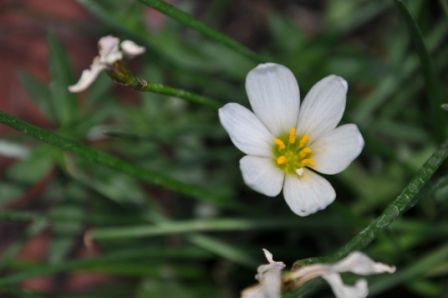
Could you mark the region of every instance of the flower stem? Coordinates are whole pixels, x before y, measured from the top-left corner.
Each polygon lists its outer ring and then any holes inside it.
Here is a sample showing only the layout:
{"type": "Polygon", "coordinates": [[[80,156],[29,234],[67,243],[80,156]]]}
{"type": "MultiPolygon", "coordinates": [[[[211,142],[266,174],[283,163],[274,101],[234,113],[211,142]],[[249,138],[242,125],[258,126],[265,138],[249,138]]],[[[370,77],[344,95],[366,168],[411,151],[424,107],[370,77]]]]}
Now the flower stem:
{"type": "Polygon", "coordinates": [[[149,82],[141,78],[135,76],[127,67],[123,61],[118,61],[112,65],[112,68],[107,73],[112,79],[118,83],[136,90],[146,92],[151,92],[176,97],[198,104],[203,105],[216,110],[220,108],[223,104],[216,100],[181,89],[171,87],[158,83],[149,82]]]}
{"type": "Polygon", "coordinates": [[[266,61],[267,60],[239,43],[205,24],[195,19],[190,15],[180,10],[174,6],[160,0],[138,0],[142,3],[153,8],[170,17],[174,19],[180,23],[197,31],[211,39],[219,43],[252,60],[257,63],[266,61]]]}
{"type": "Polygon", "coordinates": [[[57,147],[62,150],[73,153],[85,159],[119,171],[141,179],[151,183],[200,200],[207,201],[222,206],[230,207],[231,203],[225,198],[218,196],[212,191],[174,179],[164,175],[127,162],[114,157],[108,154],[88,147],[54,133],[38,127],[0,111],[0,122],[36,139],[57,147]]]}
{"type": "Polygon", "coordinates": [[[410,36],[420,61],[420,65],[425,84],[428,100],[430,106],[431,118],[433,121],[433,131],[437,140],[439,141],[443,141],[446,134],[447,120],[445,113],[441,108],[444,99],[443,88],[427,47],[424,40],[423,35],[418,25],[409,11],[401,0],[394,0],[400,12],[407,25],[410,36]]]}
{"type": "Polygon", "coordinates": [[[390,224],[406,211],[417,203],[423,196],[419,194],[422,189],[448,156],[448,140],[445,140],[418,171],[415,176],[396,198],[383,212],[383,213],[374,220],[347,243],[333,254],[329,256],[308,259],[297,261],[295,265],[301,265],[319,262],[332,262],[341,258],[353,251],[363,249],[375,239],[379,233],[388,228],[390,224]]]}

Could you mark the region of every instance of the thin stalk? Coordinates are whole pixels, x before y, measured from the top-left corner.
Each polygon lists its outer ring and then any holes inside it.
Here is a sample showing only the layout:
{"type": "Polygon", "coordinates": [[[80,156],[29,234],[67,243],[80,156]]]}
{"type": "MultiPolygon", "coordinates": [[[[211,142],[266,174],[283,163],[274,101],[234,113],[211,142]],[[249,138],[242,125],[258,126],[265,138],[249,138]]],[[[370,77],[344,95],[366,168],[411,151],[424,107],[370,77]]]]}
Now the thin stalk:
{"type": "Polygon", "coordinates": [[[171,87],[158,83],[149,82],[141,78],[137,77],[131,72],[123,61],[119,61],[114,63],[107,73],[116,82],[125,86],[130,87],[138,91],[157,93],[160,94],[177,97],[193,103],[202,105],[217,110],[224,104],[217,100],[197,94],[181,89],[171,87]]]}
{"type": "Polygon", "coordinates": [[[248,58],[257,63],[266,61],[267,60],[246,47],[242,45],[236,41],[223,34],[203,23],[197,20],[190,15],[180,10],[174,6],[160,0],[138,0],[146,5],[151,7],[168,16],[174,19],[180,23],[192,29],[238,53],[248,58]]]}
{"type": "Polygon", "coordinates": [[[411,38],[413,42],[419,58],[423,76],[425,80],[426,89],[430,107],[433,123],[433,129],[436,137],[439,141],[443,141],[446,133],[447,117],[441,107],[444,98],[443,93],[443,88],[427,47],[425,44],[422,33],[418,25],[402,1],[398,0],[394,0],[407,25],[411,38]]]}
{"type": "Polygon", "coordinates": [[[423,196],[418,195],[422,189],[448,156],[448,140],[446,140],[431,156],[418,171],[415,176],[396,198],[383,212],[383,213],[374,220],[366,227],[362,230],[351,240],[333,254],[329,256],[301,260],[296,262],[297,265],[308,264],[318,262],[331,262],[340,259],[351,252],[357,250],[361,250],[371,243],[375,238],[401,215],[407,210],[415,205],[423,196]]]}
{"type": "Polygon", "coordinates": [[[192,259],[207,257],[209,254],[203,250],[192,247],[185,247],[181,249],[175,249],[156,247],[151,249],[147,248],[141,248],[122,251],[96,257],[80,259],[80,260],[67,261],[59,264],[43,264],[35,266],[29,269],[5,276],[0,278],[0,289],[3,286],[19,282],[38,276],[43,276],[63,272],[71,272],[73,271],[100,268],[111,263],[122,261],[149,259],[159,260],[162,258],[194,258],[192,259]]]}
{"type": "MultiPolygon", "coordinates": [[[[327,256],[304,259],[295,262],[293,268],[316,263],[327,263],[339,260],[353,251],[363,249],[371,243],[375,238],[408,209],[416,205],[423,196],[419,194],[422,189],[448,156],[448,138],[431,156],[418,171],[415,176],[392,203],[385,209],[381,215],[376,218],[347,243],[333,254],[327,256]]],[[[283,295],[283,297],[297,297],[302,295],[319,285],[319,281],[313,280],[301,287],[294,289],[288,289],[283,295]]]]}
{"type": "Polygon", "coordinates": [[[85,159],[119,171],[141,179],[151,183],[194,198],[210,202],[222,206],[228,206],[232,205],[226,198],[220,197],[213,192],[200,187],[176,180],[172,178],[116,158],[108,154],[91,148],[73,141],[54,133],[38,127],[0,111],[0,122],[23,133],[43,142],[47,143],[65,151],[70,152],[85,159]]]}

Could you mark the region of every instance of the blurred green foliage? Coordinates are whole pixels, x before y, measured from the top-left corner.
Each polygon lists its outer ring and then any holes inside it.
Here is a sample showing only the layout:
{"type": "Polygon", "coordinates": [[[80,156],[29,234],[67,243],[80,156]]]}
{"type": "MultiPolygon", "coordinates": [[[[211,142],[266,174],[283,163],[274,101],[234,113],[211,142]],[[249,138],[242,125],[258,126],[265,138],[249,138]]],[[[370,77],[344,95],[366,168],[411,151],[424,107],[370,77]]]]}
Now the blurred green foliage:
{"type": "MultiPolygon", "coordinates": [[[[349,81],[348,106],[343,121],[357,123],[366,139],[366,147],[361,157],[340,175],[329,178],[338,193],[336,202],[324,211],[307,218],[293,216],[282,198],[270,199],[254,193],[243,184],[238,167],[241,154],[230,143],[218,120],[216,111],[175,98],[153,93],[132,93],[133,101],[125,101],[122,87],[117,88],[104,73],[82,97],[68,93],[67,88],[76,78],[58,34],[50,31],[48,35],[50,83],[42,82],[24,71],[17,75],[41,111],[51,122],[57,134],[100,151],[154,173],[152,178],[140,180],[140,174],[130,175],[134,168],[107,167],[98,163],[21,136],[10,140],[30,147],[30,155],[8,167],[0,183],[0,220],[27,225],[0,255],[0,291],[11,297],[236,297],[240,289],[252,284],[256,266],[263,262],[261,247],[269,248],[278,260],[291,264],[297,260],[334,253],[381,213],[403,189],[437,147],[444,127],[434,113],[447,117],[439,106],[448,99],[446,86],[448,63],[448,22],[439,3],[421,0],[403,1],[414,18],[403,19],[397,6],[390,0],[336,0],[299,3],[297,7],[306,11],[314,27],[306,30],[303,22],[286,9],[293,1],[272,1],[261,34],[248,20],[246,24],[254,34],[247,45],[262,56],[286,65],[295,72],[303,95],[319,79],[331,72],[340,75],[349,81]],[[114,282],[78,293],[36,293],[19,289],[13,285],[34,276],[53,275],[63,282],[71,272],[97,272],[114,277],[114,282]],[[38,264],[14,258],[27,241],[43,231],[48,231],[50,242],[47,260],[38,264]],[[6,207],[37,184],[44,187],[27,207],[12,212],[6,207]],[[77,253],[83,245],[95,245],[102,255],[80,259],[77,253]],[[416,50],[412,43],[423,43],[428,48],[416,50]],[[178,182],[192,190],[179,191],[178,182]],[[166,183],[157,183],[159,177],[167,177],[166,183]],[[428,60],[434,65],[428,69],[428,60]]],[[[257,63],[206,36],[202,36],[171,19],[167,19],[160,30],[150,30],[145,22],[147,8],[137,1],[79,0],[95,18],[96,26],[84,26],[85,34],[96,38],[110,33],[144,44],[148,52],[133,66],[142,78],[222,100],[247,104],[244,86],[244,75],[257,63]]],[[[448,291],[448,220],[448,179],[442,168],[420,195],[421,202],[379,234],[366,251],[373,259],[397,265],[398,274],[370,278],[371,296],[396,297],[443,297],[448,291]]],[[[248,13],[238,1],[182,1],[179,6],[212,26],[224,31],[231,15],[248,13]]],[[[326,297],[332,295],[327,287],[315,281],[301,292],[307,297],[326,297]]]]}

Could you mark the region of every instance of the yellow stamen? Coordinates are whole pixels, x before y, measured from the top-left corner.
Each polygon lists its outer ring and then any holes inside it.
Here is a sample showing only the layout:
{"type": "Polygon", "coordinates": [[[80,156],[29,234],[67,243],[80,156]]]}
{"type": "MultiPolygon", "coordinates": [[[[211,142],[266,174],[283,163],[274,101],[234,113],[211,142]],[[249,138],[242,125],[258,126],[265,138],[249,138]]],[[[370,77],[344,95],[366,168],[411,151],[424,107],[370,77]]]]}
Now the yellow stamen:
{"type": "Polygon", "coordinates": [[[311,154],[312,153],[312,149],[310,147],[306,147],[304,148],[299,152],[299,156],[302,158],[304,158],[311,154]]]}
{"type": "Polygon", "coordinates": [[[281,139],[277,138],[274,141],[274,142],[278,147],[280,150],[284,150],[286,146],[285,145],[283,141],[281,139]]]}
{"type": "Polygon", "coordinates": [[[299,143],[299,147],[304,147],[307,143],[309,139],[309,135],[307,134],[305,134],[300,138],[299,143]]]}
{"type": "Polygon", "coordinates": [[[296,139],[296,129],[294,128],[290,128],[289,137],[289,142],[290,144],[294,144],[296,139]]]}
{"type": "Polygon", "coordinates": [[[283,156],[279,156],[276,160],[276,163],[279,165],[285,164],[287,162],[287,158],[286,157],[282,155],[283,156]]]}
{"type": "Polygon", "coordinates": [[[312,159],[303,159],[301,162],[302,167],[306,167],[307,166],[312,168],[315,167],[315,161],[312,159]]]}

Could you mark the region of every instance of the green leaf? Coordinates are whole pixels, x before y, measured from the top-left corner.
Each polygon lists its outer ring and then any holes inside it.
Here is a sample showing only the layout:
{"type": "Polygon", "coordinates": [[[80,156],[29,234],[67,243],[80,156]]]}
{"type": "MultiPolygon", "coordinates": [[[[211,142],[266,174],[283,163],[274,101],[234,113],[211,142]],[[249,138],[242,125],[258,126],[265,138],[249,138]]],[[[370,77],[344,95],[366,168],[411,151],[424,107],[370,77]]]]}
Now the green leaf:
{"type": "Polygon", "coordinates": [[[197,199],[202,200],[216,204],[220,206],[235,207],[236,203],[228,200],[230,198],[218,196],[211,190],[206,189],[180,181],[119,159],[103,152],[92,149],[87,146],[79,144],[73,141],[61,136],[28,123],[17,118],[11,116],[4,112],[0,112],[0,122],[21,132],[39,140],[45,142],[65,151],[71,152],[92,162],[114,169],[132,176],[137,177],[146,181],[189,196],[197,199]]]}
{"type": "Polygon", "coordinates": [[[440,109],[444,99],[442,86],[436,70],[426,45],[421,31],[418,25],[404,4],[399,0],[394,0],[403,17],[408,27],[408,29],[420,60],[421,69],[426,83],[426,88],[428,100],[430,104],[431,116],[433,123],[433,131],[437,140],[442,141],[445,137],[447,129],[448,118],[447,118],[445,113],[440,109]]]}
{"type": "Polygon", "coordinates": [[[20,282],[24,280],[38,276],[42,276],[49,275],[61,272],[71,272],[80,270],[95,269],[100,268],[111,263],[126,260],[137,260],[152,259],[159,260],[162,258],[202,258],[209,255],[208,253],[201,249],[192,248],[191,246],[184,246],[181,248],[169,249],[165,247],[159,247],[153,246],[144,248],[121,250],[122,251],[107,254],[97,257],[88,258],[77,260],[62,262],[58,264],[39,264],[33,265],[27,268],[23,268],[18,272],[13,274],[11,273],[6,276],[0,277],[0,287],[11,284],[20,282]]]}
{"type": "Polygon", "coordinates": [[[190,15],[163,1],[157,0],[138,0],[148,6],[149,6],[174,19],[180,23],[192,29],[197,31],[207,37],[235,51],[257,63],[260,62],[266,61],[266,59],[255,53],[246,47],[234,40],[203,23],[195,19],[190,15]]]}
{"type": "Polygon", "coordinates": [[[29,73],[25,71],[19,71],[18,76],[20,81],[32,99],[43,113],[45,115],[50,119],[54,121],[52,113],[51,102],[50,103],[51,97],[50,92],[47,86],[29,73]]]}
{"type": "Polygon", "coordinates": [[[296,263],[299,265],[318,262],[336,261],[340,259],[355,250],[361,250],[369,244],[383,231],[387,228],[402,214],[417,203],[424,196],[419,194],[423,188],[429,181],[432,176],[445,160],[448,156],[448,140],[446,140],[430,157],[418,171],[414,177],[402,191],[393,202],[388,205],[381,214],[347,243],[333,254],[329,256],[301,260],[296,263]]]}
{"type": "Polygon", "coordinates": [[[76,119],[78,119],[78,108],[77,97],[75,94],[68,92],[68,86],[75,83],[75,79],[72,73],[68,58],[64,48],[54,33],[49,33],[48,36],[49,58],[51,82],[50,81],[51,99],[51,107],[53,118],[57,120],[58,123],[64,126],[68,125],[76,119]]]}

